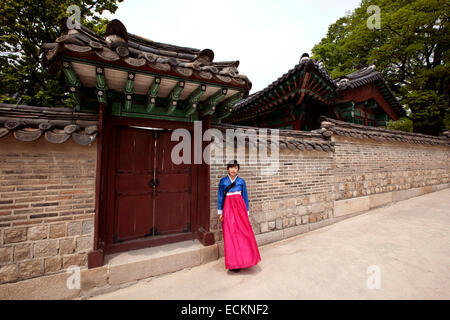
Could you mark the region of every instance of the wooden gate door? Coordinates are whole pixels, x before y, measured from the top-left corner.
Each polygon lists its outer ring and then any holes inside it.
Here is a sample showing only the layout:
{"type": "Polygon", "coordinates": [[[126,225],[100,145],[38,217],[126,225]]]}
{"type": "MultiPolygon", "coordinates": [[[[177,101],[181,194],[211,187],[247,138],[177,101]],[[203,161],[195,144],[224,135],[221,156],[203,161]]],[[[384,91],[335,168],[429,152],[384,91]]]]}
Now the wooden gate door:
{"type": "Polygon", "coordinates": [[[144,238],[149,239],[158,238],[154,236],[187,233],[191,233],[191,214],[197,202],[192,198],[196,196],[196,192],[192,193],[196,181],[193,181],[192,164],[184,164],[176,165],[171,161],[171,148],[179,142],[171,140],[171,130],[150,130],[131,127],[117,127],[117,144],[115,158],[115,181],[114,230],[113,243],[119,243],[124,241],[144,238]]]}
{"type": "Polygon", "coordinates": [[[156,180],[157,184],[155,198],[155,234],[160,235],[187,232],[191,232],[191,216],[193,201],[192,185],[195,183],[192,179],[192,164],[174,164],[171,158],[171,149],[180,142],[175,141],[171,141],[171,131],[157,132],[156,157],[156,180]]]}
{"type": "Polygon", "coordinates": [[[154,178],[155,139],[152,131],[127,127],[119,127],[117,135],[116,162],[115,195],[115,212],[114,235],[114,242],[119,242],[148,236],[152,229],[154,220],[153,199],[153,187],[150,185],[154,178]]]}

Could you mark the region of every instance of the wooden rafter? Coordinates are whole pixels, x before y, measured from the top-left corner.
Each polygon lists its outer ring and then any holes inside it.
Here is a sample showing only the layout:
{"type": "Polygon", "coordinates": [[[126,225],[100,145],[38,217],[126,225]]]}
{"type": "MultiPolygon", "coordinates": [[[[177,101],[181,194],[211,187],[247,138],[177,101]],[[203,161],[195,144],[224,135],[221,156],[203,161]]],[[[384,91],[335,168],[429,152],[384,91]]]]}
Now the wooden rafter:
{"type": "Polygon", "coordinates": [[[149,113],[155,108],[156,104],[156,99],[158,95],[159,89],[161,82],[161,78],[159,77],[155,77],[150,86],[147,95],[147,113],[149,113]]]}
{"type": "Polygon", "coordinates": [[[63,71],[65,75],[66,81],[69,86],[69,93],[71,97],[75,102],[75,110],[80,111],[81,109],[81,87],[82,89],[81,83],[77,75],[74,70],[73,70],[70,62],[64,60],[63,65],[63,71]]]}
{"type": "Polygon", "coordinates": [[[135,75],[133,72],[129,72],[128,74],[126,83],[124,87],[125,101],[125,109],[126,111],[130,111],[131,110],[132,102],[134,91],[134,83],[135,75]]]}
{"type": "Polygon", "coordinates": [[[185,82],[183,81],[179,81],[174,87],[170,93],[167,100],[166,105],[166,114],[169,115],[173,113],[177,107],[178,101],[185,86],[185,82]]]}
{"type": "Polygon", "coordinates": [[[201,116],[212,115],[215,111],[216,106],[221,99],[227,94],[228,89],[224,88],[221,88],[208,98],[208,99],[201,110],[201,116]]]}
{"type": "Polygon", "coordinates": [[[243,98],[243,94],[244,93],[240,92],[235,94],[221,103],[222,104],[218,105],[217,118],[219,121],[227,117],[231,114],[232,108],[233,104],[234,105],[243,98]]]}
{"type": "Polygon", "coordinates": [[[99,103],[104,103],[102,104],[107,105],[107,93],[108,89],[104,75],[104,68],[101,66],[97,66],[96,69],[96,80],[97,98],[99,103]]]}
{"type": "Polygon", "coordinates": [[[186,116],[189,116],[197,110],[198,104],[201,98],[205,92],[207,86],[203,84],[201,84],[194,90],[186,100],[186,106],[184,110],[186,116]]]}

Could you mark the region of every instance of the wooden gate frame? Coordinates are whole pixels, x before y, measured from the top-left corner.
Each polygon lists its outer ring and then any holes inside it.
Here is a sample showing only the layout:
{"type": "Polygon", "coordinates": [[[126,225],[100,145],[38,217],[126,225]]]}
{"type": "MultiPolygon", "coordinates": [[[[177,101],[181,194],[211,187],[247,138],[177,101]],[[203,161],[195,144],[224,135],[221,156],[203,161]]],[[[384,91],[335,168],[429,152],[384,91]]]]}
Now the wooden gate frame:
{"type": "MultiPolygon", "coordinates": [[[[113,200],[108,199],[108,176],[111,156],[113,141],[112,133],[114,126],[133,126],[152,127],[170,129],[184,128],[193,131],[193,122],[178,122],[174,121],[112,116],[105,112],[105,104],[99,104],[99,132],[97,150],[96,191],[94,229],[94,248],[88,255],[88,268],[101,267],[104,263],[104,253],[125,251],[192,239],[198,239],[203,245],[208,246],[214,244],[214,236],[210,229],[210,166],[202,161],[202,164],[192,164],[192,174],[197,183],[193,186],[192,193],[197,209],[191,213],[191,232],[184,235],[167,236],[167,238],[149,239],[133,242],[125,242],[114,246],[112,250],[105,245],[108,225],[113,222],[113,215],[108,213],[109,202],[113,200]]],[[[210,127],[210,116],[204,116],[202,120],[202,133],[210,127]]],[[[202,151],[209,142],[202,142],[202,151]]]]}

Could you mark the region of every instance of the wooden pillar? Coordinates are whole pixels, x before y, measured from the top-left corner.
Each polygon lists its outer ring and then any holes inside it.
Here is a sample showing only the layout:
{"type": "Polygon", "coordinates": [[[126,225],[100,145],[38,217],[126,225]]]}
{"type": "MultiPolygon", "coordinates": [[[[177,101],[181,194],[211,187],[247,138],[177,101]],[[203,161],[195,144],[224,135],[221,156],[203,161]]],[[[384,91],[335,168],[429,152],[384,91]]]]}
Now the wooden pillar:
{"type": "Polygon", "coordinates": [[[293,122],[293,129],[296,130],[301,130],[301,123],[298,117],[296,117],[296,118],[293,122]]]}
{"type": "MultiPolygon", "coordinates": [[[[214,244],[214,234],[210,230],[210,165],[203,162],[202,160],[202,164],[197,164],[198,168],[198,178],[197,191],[198,207],[198,226],[197,235],[199,240],[203,245],[208,246],[214,244]]],[[[210,115],[202,117],[202,135],[206,130],[210,128],[210,115]]],[[[202,151],[203,151],[210,142],[202,142],[202,151]]],[[[209,153],[207,156],[209,157],[209,153]]]]}
{"type": "Polygon", "coordinates": [[[95,197],[95,206],[94,229],[94,246],[93,251],[88,253],[88,268],[93,268],[102,266],[104,261],[104,254],[103,247],[99,243],[99,233],[100,225],[99,227],[100,205],[101,198],[100,196],[101,192],[102,168],[102,155],[103,147],[104,125],[104,103],[100,103],[99,106],[98,127],[97,148],[96,180],[95,197]]]}

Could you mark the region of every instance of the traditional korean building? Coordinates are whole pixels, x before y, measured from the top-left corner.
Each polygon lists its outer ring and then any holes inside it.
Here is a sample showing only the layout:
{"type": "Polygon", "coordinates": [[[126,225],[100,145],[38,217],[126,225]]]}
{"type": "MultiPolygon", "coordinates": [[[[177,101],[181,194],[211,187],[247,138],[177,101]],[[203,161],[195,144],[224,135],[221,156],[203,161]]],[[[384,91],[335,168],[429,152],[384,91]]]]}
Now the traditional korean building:
{"type": "Polygon", "coordinates": [[[334,119],[370,126],[384,126],[389,119],[396,120],[406,113],[388,86],[381,73],[377,72],[374,65],[366,67],[345,76],[333,80],[322,63],[310,58],[307,54],[303,54],[297,65],[264,89],[251,95],[234,106],[232,115],[222,121],[242,125],[300,130],[308,131],[320,128],[320,116],[324,116],[334,119]]]}
{"type": "MultiPolygon", "coordinates": [[[[209,231],[209,169],[207,164],[194,164],[193,156],[190,164],[175,165],[171,160],[171,148],[179,142],[171,141],[172,129],[185,128],[194,137],[194,120],[202,120],[203,131],[209,128],[211,122],[218,122],[229,114],[233,105],[248,95],[251,85],[247,77],[238,73],[239,61],[215,62],[213,50],[182,47],[157,42],[128,33],[124,25],[118,20],[112,20],[107,27],[105,37],[96,34],[84,26],[79,29],[70,29],[53,43],[43,44],[43,64],[52,72],[63,71],[70,95],[76,103],[75,114],[98,114],[98,140],[96,201],[98,214],[95,221],[94,251],[89,254],[89,266],[101,265],[104,253],[121,251],[196,238],[206,245],[214,243],[213,235],[209,231]]],[[[59,142],[67,138],[67,127],[46,133],[47,139],[59,142]]]]}

